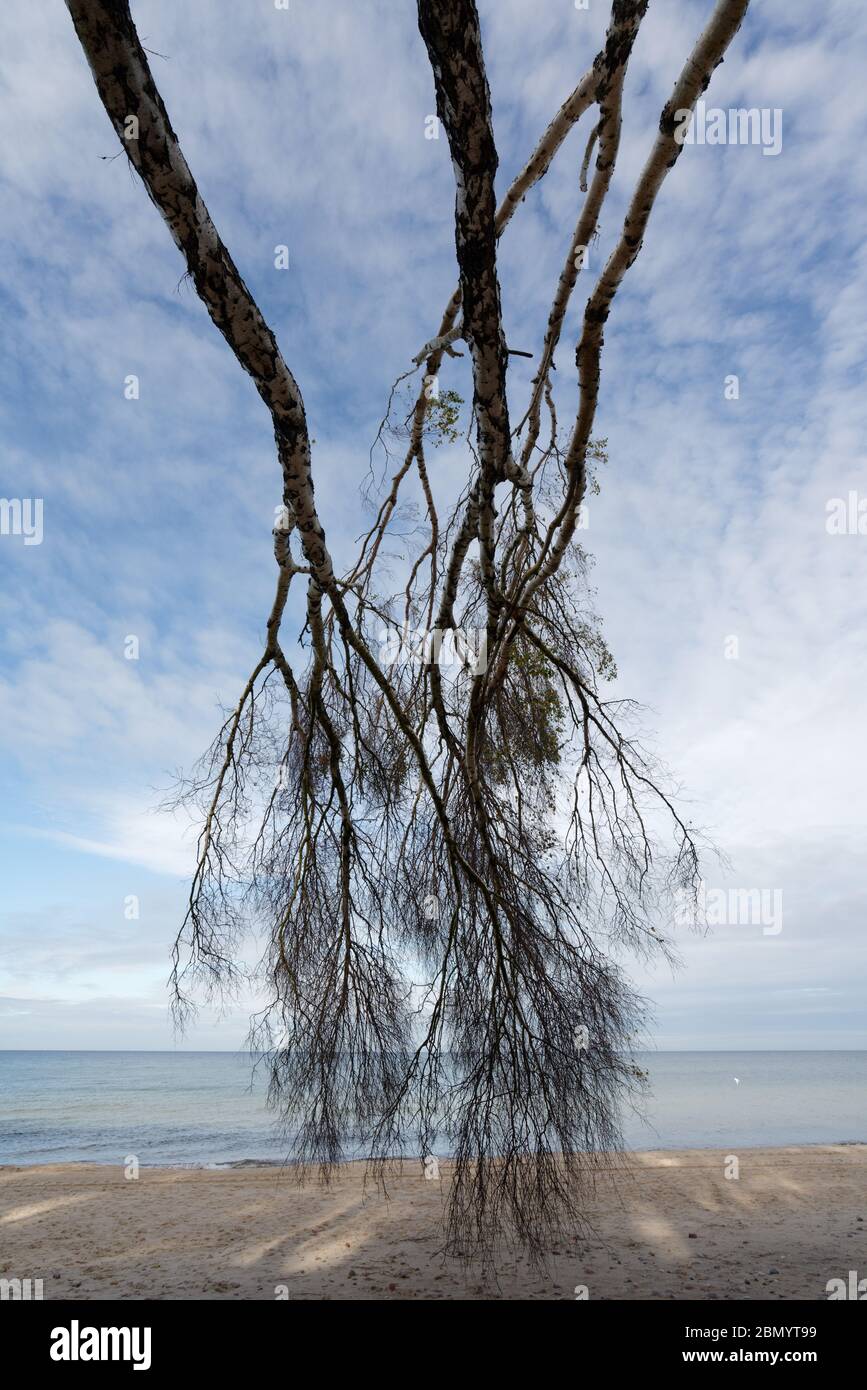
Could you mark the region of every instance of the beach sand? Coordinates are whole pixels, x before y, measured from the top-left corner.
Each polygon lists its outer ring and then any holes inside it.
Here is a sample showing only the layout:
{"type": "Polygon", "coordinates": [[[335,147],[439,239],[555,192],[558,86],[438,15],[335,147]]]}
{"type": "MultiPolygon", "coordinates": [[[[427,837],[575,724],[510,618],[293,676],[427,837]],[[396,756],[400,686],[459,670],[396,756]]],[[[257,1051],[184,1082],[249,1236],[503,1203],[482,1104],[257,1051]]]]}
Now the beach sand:
{"type": "Polygon", "coordinates": [[[45,1299],[275,1299],[574,1299],[576,1285],[585,1285],[589,1299],[825,1299],[828,1279],[847,1278],[850,1268],[867,1277],[867,1144],[740,1150],[738,1179],[726,1179],[724,1151],[688,1150],[631,1155],[628,1175],[602,1179],[589,1211],[596,1234],[584,1243],[569,1240],[552,1250],[547,1271],[531,1271],[523,1260],[503,1255],[494,1282],[441,1257],[441,1217],[449,1164],[441,1163],[441,1182],[424,1180],[420,1163],[406,1163],[390,1184],[390,1200],[364,1188],[364,1165],[345,1164],[327,1190],[313,1182],[300,1189],[286,1169],[259,1167],[212,1171],[142,1168],[138,1180],[126,1180],[122,1167],[64,1165],[0,1168],[0,1278],[43,1278],[45,1299]]]}

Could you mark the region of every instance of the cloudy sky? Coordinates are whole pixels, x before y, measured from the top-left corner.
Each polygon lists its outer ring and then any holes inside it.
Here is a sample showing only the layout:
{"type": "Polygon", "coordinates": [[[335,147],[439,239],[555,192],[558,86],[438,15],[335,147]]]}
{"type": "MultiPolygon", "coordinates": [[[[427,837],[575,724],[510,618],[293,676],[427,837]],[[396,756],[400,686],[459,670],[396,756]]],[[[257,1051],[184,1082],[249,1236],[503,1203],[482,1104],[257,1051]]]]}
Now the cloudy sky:
{"type": "MultiPolygon", "coordinates": [[[[618,692],[638,699],[693,818],[706,827],[729,863],[707,865],[709,908],[720,890],[764,890],[765,920],[727,920],[706,935],[677,930],[682,970],[633,973],[655,1005],[659,1048],[844,1048],[865,1046],[865,753],[867,536],[829,526],[832,499],[865,498],[867,258],[864,242],[867,19],[851,2],[793,6],[790,0],[756,0],[706,99],[711,107],[776,110],[782,145],[691,144],[670,176],[607,330],[598,426],[611,455],[584,539],[594,555],[597,602],[619,669],[618,692]]],[[[2,498],[43,499],[41,544],[1,534],[0,736],[3,746],[0,1048],[172,1048],[167,1011],[168,954],[192,861],[189,830],[155,810],[174,773],[201,753],[258,655],[273,579],[270,528],[280,494],[269,417],[188,285],[165,227],[122,157],[60,0],[5,0],[0,17],[2,311],[2,498]],[[128,375],[140,380],[139,399],[124,398],[128,375]]],[[[246,0],[134,0],[133,13],[180,141],[211,212],[301,384],[314,436],[317,495],[333,551],[343,556],[361,527],[357,495],[391,383],[435,330],[455,280],[452,176],[446,140],[424,138],[434,90],[412,3],[383,0],[246,0]],[[289,246],[289,270],[275,268],[275,246],[289,246]]],[[[603,0],[480,0],[503,191],[597,50],[608,18],[603,0]]],[[[587,117],[502,239],[500,272],[509,343],[538,351],[553,287],[574,227],[587,117]]],[[[608,251],[677,72],[710,10],[710,0],[652,0],[628,73],[623,146],[594,264],[608,251]]],[[[221,1018],[204,1009],[183,1045],[230,1049],[244,1041],[245,1001],[221,1018]]],[[[562,411],[576,405],[572,352],[584,299],[576,295],[557,365],[562,411]]],[[[442,384],[466,394],[466,361],[445,367],[442,384]]]]}

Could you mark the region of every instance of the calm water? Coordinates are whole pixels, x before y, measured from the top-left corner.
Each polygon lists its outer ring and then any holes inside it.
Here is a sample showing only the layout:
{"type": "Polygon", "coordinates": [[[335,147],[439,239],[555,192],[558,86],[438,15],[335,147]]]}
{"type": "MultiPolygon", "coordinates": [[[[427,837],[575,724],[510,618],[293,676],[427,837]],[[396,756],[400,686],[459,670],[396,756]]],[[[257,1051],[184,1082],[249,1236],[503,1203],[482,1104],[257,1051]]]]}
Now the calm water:
{"type": "MultiPolygon", "coordinates": [[[[253,1159],[281,1160],[286,1152],[264,1103],[264,1075],[251,1086],[250,1057],[235,1053],[33,1052],[0,1051],[0,1164],[81,1161],[117,1163],[134,1153],[142,1164],[230,1163],[253,1159]]],[[[645,1053],[637,1059],[650,1072],[652,1091],[644,1122],[631,1114],[624,1118],[625,1139],[630,1148],[725,1147],[867,1141],[867,1052],[645,1053]]]]}

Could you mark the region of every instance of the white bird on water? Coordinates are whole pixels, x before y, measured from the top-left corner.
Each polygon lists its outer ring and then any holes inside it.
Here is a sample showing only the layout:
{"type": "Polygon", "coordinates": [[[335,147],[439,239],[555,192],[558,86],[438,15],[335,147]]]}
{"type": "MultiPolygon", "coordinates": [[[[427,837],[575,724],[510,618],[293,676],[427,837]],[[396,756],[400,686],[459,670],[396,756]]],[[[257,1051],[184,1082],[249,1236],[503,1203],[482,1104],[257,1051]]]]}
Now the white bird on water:
{"type": "Polygon", "coordinates": [[[740,1084],[739,1079],[735,1077],[733,1079],[736,1085],[738,1085],[740,1084]]]}

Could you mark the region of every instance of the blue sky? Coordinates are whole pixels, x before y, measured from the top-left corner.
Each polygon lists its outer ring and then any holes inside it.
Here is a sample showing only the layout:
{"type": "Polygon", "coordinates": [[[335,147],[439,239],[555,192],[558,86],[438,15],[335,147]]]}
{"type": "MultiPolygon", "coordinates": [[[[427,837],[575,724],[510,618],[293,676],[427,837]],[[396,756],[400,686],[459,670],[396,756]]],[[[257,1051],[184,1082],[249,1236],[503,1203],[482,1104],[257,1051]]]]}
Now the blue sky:
{"type": "MultiPolygon", "coordinates": [[[[746,145],[689,146],[667,183],[607,330],[598,426],[611,456],[586,534],[605,631],[619,666],[618,692],[641,700],[657,748],[676,773],[694,819],[707,827],[730,866],[708,865],[708,887],[781,891],[784,929],[773,936],[748,923],[677,935],[683,969],[633,972],[657,1010],[656,1045],[680,1048],[865,1046],[864,720],[867,536],[828,534],[827,503],[864,485],[867,256],[864,243],[867,20],[856,6],[757,1],[708,92],[711,106],[780,108],[784,141],[776,157],[746,145]],[[728,375],[739,376],[739,399],[724,398],[728,375]]],[[[269,535],[280,486],[268,415],[194,296],[163,223],[121,158],[63,5],[6,0],[0,19],[4,155],[0,201],[2,496],[44,499],[43,543],[1,535],[0,737],[3,741],[0,1047],[173,1047],[164,982],[192,858],[189,827],[155,810],[176,769],[192,765],[257,657],[274,574],[269,535]],[[139,377],[139,400],[124,399],[124,379],[139,377]],[[127,636],[139,638],[139,660],[124,659],[127,636]],[[130,894],[140,899],[138,920],[123,915],[130,894]]],[[[133,13],[172,119],[208,206],[303,388],[314,439],[317,494],[333,551],[345,556],[363,521],[358,492],[391,383],[434,332],[455,280],[452,175],[446,141],[424,139],[434,88],[411,4],[252,0],[246,4],[136,0],[133,13]],[[286,244],[291,266],[275,269],[274,247],[286,244]]],[[[601,0],[578,12],[570,0],[480,0],[503,191],[598,48],[607,17],[601,0]]],[[[586,117],[502,239],[500,269],[508,342],[536,351],[575,218],[586,117]]],[[[652,0],[628,73],[623,147],[592,273],[610,245],[670,88],[711,4],[652,0]]],[[[231,1048],[243,1042],[249,1000],[220,1017],[204,1009],[184,1045],[231,1048]]],[[[584,299],[576,295],[558,360],[561,415],[577,403],[571,352],[584,299]]],[[[458,445],[437,455],[443,479],[460,478],[465,463],[458,445]]],[[[465,360],[444,368],[442,385],[468,395],[465,360]]],[[[515,401],[530,368],[513,358],[515,401]]]]}

